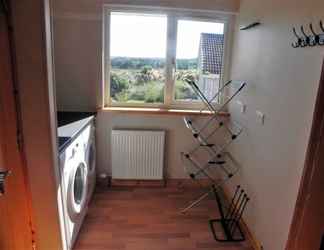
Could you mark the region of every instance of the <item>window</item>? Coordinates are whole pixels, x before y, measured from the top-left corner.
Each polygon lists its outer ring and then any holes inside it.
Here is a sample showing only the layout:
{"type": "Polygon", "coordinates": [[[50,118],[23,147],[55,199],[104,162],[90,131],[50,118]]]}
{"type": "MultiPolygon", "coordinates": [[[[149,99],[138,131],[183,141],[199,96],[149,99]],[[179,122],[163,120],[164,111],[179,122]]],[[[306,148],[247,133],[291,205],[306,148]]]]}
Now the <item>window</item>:
{"type": "Polygon", "coordinates": [[[224,73],[224,53],[226,44],[225,33],[227,19],[223,17],[215,20],[215,13],[199,13],[199,16],[185,11],[178,12],[174,9],[170,10],[164,9],[146,9],[106,6],[104,13],[104,102],[105,106],[159,107],[186,108],[193,109],[201,106],[201,102],[190,87],[183,79],[188,78],[194,78],[201,90],[208,98],[212,98],[221,85],[224,73]]]}
{"type": "Polygon", "coordinates": [[[224,24],[222,23],[207,22],[187,20],[179,20],[177,28],[177,39],[176,62],[175,87],[175,100],[188,101],[197,101],[198,97],[197,96],[183,79],[185,77],[194,78],[202,91],[207,98],[210,99],[217,93],[220,81],[223,53],[224,24]]]}
{"type": "Polygon", "coordinates": [[[167,17],[162,15],[112,12],[110,16],[110,86],[110,95],[112,102],[137,103],[164,103],[165,70],[166,42],[167,28],[167,17]]]}

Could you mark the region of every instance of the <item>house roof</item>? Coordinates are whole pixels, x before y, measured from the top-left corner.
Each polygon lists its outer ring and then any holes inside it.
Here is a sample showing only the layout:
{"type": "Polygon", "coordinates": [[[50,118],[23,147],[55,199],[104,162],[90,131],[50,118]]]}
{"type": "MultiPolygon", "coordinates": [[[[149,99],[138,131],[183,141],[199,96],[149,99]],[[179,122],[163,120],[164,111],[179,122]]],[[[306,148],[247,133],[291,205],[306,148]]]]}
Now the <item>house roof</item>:
{"type": "Polygon", "coordinates": [[[204,72],[208,72],[212,74],[220,74],[222,69],[223,48],[224,46],[224,36],[225,35],[221,34],[201,33],[200,42],[200,59],[199,57],[201,70],[204,72]]]}

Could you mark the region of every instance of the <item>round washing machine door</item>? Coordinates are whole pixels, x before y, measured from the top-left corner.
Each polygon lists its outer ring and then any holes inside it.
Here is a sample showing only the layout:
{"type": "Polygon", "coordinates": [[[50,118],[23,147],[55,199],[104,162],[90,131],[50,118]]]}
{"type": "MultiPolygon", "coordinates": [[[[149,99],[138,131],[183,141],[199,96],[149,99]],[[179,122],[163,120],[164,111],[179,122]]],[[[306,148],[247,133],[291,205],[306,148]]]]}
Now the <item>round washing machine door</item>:
{"type": "Polygon", "coordinates": [[[82,159],[71,169],[69,176],[68,186],[67,193],[67,208],[69,216],[72,221],[77,221],[81,215],[86,204],[87,190],[88,182],[87,178],[88,172],[86,164],[82,159]]]}
{"type": "Polygon", "coordinates": [[[88,148],[87,157],[87,161],[89,173],[89,176],[91,176],[95,175],[96,169],[95,170],[96,164],[96,148],[94,139],[92,139],[88,148]]]}

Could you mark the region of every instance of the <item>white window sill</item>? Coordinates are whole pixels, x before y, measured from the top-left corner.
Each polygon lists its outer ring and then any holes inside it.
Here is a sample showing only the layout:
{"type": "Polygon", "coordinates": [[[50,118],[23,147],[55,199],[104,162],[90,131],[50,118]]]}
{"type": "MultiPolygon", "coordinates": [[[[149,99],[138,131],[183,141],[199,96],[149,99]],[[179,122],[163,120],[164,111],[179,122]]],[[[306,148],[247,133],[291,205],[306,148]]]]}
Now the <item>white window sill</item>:
{"type": "MultiPolygon", "coordinates": [[[[116,113],[137,114],[144,114],[165,115],[181,115],[179,116],[188,115],[196,115],[209,116],[213,114],[209,111],[190,110],[186,109],[180,109],[152,108],[143,108],[123,107],[104,107],[106,108],[101,108],[100,111],[107,112],[116,113]]],[[[220,112],[218,116],[221,116],[227,117],[231,115],[227,112],[220,112]]]]}

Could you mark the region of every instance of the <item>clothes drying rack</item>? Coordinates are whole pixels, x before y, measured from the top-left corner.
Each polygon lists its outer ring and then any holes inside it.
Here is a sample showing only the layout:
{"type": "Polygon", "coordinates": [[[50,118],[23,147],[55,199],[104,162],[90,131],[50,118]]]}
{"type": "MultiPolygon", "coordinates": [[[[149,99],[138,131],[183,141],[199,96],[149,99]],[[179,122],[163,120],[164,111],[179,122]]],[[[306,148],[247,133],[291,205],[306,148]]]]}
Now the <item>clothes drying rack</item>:
{"type": "Polygon", "coordinates": [[[243,130],[243,126],[232,120],[225,120],[221,119],[220,113],[224,111],[229,103],[247,86],[246,82],[242,81],[229,81],[225,83],[211,99],[208,99],[200,89],[194,80],[190,79],[184,79],[191,87],[196,94],[203,102],[203,107],[200,111],[208,110],[212,115],[200,125],[196,120],[189,117],[184,117],[184,122],[186,126],[191,132],[197,143],[190,151],[181,153],[181,158],[184,164],[186,171],[191,179],[198,182],[204,177],[211,183],[208,190],[193,201],[185,208],[180,212],[185,213],[192,208],[196,206],[235,175],[239,171],[238,164],[226,149],[239,137],[243,130]],[[223,129],[226,139],[220,143],[215,143],[212,139],[223,129]],[[201,149],[209,156],[205,157],[197,157],[201,149]],[[218,101],[221,100],[221,105],[218,101]]]}

